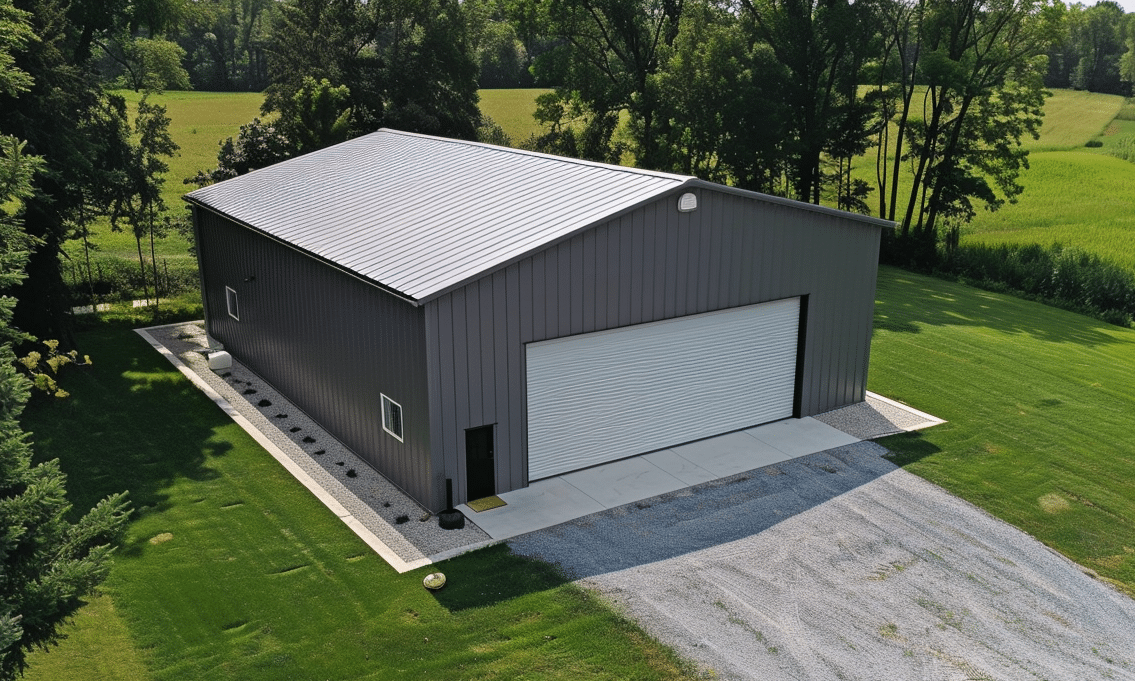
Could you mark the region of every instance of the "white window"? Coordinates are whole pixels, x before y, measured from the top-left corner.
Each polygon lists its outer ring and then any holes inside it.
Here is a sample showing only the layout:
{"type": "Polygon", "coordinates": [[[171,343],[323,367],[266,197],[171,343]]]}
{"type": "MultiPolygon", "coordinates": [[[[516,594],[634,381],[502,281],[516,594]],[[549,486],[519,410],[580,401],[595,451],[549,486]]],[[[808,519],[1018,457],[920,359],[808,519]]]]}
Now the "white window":
{"type": "Polygon", "coordinates": [[[234,319],[239,321],[237,293],[232,288],[225,286],[226,296],[226,302],[228,314],[234,319]]]}
{"type": "Polygon", "coordinates": [[[403,431],[402,406],[384,395],[381,395],[383,428],[387,432],[400,441],[403,441],[403,431]]]}

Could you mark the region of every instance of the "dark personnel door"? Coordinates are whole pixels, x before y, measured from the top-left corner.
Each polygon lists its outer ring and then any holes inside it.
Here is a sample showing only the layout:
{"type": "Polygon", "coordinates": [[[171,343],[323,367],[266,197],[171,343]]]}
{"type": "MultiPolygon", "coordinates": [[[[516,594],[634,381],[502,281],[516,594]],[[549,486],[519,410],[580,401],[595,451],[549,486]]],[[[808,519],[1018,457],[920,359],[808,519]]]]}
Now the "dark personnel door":
{"type": "Polygon", "coordinates": [[[494,426],[490,425],[466,430],[466,471],[467,493],[468,500],[473,500],[495,495],[494,440],[494,426]]]}

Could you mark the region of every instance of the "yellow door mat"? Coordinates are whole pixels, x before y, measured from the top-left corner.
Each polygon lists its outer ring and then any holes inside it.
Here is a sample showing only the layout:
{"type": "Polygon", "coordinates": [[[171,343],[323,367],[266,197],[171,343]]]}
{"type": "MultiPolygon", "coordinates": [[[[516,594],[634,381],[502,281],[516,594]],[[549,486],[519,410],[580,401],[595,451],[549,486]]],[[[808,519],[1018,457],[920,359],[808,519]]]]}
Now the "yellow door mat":
{"type": "Polygon", "coordinates": [[[467,506],[476,512],[480,512],[507,505],[500,497],[494,495],[467,502],[467,506]]]}

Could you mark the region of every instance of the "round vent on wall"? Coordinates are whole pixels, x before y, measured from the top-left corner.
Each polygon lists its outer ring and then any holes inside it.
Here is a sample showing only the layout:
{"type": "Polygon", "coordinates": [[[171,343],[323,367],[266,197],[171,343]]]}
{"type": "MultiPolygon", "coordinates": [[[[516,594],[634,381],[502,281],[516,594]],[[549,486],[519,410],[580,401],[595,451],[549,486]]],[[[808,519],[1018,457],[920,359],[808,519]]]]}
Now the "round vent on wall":
{"type": "Polygon", "coordinates": [[[690,212],[696,210],[697,206],[697,196],[693,193],[685,193],[679,198],[678,209],[681,212],[690,212]]]}

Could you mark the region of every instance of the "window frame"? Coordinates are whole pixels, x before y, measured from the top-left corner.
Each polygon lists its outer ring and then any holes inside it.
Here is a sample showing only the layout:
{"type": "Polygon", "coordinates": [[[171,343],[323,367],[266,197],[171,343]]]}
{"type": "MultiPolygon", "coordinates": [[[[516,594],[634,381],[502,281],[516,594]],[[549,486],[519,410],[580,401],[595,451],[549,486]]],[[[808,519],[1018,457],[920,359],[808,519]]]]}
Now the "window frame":
{"type": "Polygon", "coordinates": [[[401,404],[384,394],[380,393],[381,401],[381,418],[383,430],[389,434],[400,442],[404,442],[404,412],[401,404]],[[393,423],[395,414],[397,417],[397,424],[393,423]],[[397,425],[397,432],[392,428],[397,425]]]}
{"type": "Polygon", "coordinates": [[[225,286],[226,307],[228,315],[237,321],[240,321],[239,314],[239,301],[237,292],[232,288],[228,286],[225,286]]]}

